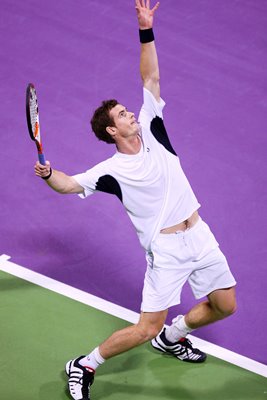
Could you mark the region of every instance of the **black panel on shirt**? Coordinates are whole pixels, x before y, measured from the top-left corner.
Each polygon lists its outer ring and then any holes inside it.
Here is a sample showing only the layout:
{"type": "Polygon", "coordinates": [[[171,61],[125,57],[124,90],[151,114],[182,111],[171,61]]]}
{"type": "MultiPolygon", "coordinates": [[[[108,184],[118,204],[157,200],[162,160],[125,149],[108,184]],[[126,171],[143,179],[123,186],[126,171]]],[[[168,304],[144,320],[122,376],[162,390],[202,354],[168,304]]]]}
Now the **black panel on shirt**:
{"type": "Polygon", "coordinates": [[[119,184],[115,178],[110,175],[105,175],[101,177],[100,177],[96,185],[96,190],[112,194],[116,195],[120,200],[122,203],[122,192],[119,184]]]}
{"type": "Polygon", "coordinates": [[[150,128],[153,135],[159,143],[163,145],[166,149],[174,155],[177,155],[170,142],[163,121],[161,117],[156,116],[151,122],[151,124],[150,128]]]}

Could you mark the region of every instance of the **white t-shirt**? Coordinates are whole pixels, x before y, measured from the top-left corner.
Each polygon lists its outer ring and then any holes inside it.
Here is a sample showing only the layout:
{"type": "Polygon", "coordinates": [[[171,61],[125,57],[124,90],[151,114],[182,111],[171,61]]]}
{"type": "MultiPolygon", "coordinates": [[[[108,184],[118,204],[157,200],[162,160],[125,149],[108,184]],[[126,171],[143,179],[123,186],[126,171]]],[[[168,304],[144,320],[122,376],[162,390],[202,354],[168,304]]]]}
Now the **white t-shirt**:
{"type": "Polygon", "coordinates": [[[139,116],[139,121],[141,128],[142,145],[138,154],[132,155],[123,154],[117,151],[112,157],[100,163],[83,173],[74,176],[77,182],[84,188],[84,192],[78,196],[85,198],[97,191],[102,191],[114,194],[121,200],[137,232],[141,245],[149,252],[151,243],[161,229],[175,225],[187,219],[200,206],[182,169],[178,158],[170,143],[164,126],[162,113],[165,103],[161,98],[159,103],[154,97],[151,92],[144,88],[144,101],[139,116]]]}

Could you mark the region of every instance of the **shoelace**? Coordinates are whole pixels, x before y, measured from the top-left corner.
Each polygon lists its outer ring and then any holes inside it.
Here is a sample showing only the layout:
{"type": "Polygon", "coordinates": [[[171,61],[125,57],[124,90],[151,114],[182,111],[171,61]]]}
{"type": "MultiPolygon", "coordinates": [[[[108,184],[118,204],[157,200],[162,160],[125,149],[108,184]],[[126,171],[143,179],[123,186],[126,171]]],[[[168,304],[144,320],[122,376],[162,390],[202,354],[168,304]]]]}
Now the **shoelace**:
{"type": "Polygon", "coordinates": [[[193,349],[192,342],[187,338],[182,338],[184,339],[181,343],[185,342],[189,348],[193,349]]]}

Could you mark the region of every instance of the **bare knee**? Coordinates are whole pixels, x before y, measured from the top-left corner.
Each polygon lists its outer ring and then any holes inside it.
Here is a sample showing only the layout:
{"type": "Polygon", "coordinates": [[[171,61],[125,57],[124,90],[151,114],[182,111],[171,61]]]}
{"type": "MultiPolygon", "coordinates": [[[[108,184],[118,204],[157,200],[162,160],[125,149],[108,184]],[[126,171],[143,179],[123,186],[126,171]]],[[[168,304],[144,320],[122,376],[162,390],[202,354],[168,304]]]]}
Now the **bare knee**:
{"type": "Polygon", "coordinates": [[[211,305],[211,307],[215,310],[218,315],[219,313],[220,318],[222,319],[232,315],[236,312],[237,308],[237,305],[235,301],[234,303],[222,305],[211,305]]]}
{"type": "Polygon", "coordinates": [[[147,325],[137,324],[136,327],[136,332],[137,330],[139,337],[140,335],[140,341],[144,343],[151,340],[156,337],[161,330],[163,326],[162,324],[160,325],[156,325],[150,324],[152,325],[147,325]]]}
{"type": "Polygon", "coordinates": [[[159,324],[155,326],[154,325],[149,327],[149,328],[147,332],[147,340],[151,340],[157,336],[159,334],[163,327],[163,324],[159,324]]]}
{"type": "Polygon", "coordinates": [[[153,313],[142,313],[139,321],[137,325],[136,326],[136,332],[138,332],[141,341],[144,342],[151,340],[158,335],[158,333],[162,330],[167,314],[167,310],[165,311],[153,313]]]}
{"type": "Polygon", "coordinates": [[[209,303],[212,309],[218,314],[218,319],[222,319],[234,314],[235,313],[237,309],[237,305],[235,295],[235,291],[234,287],[229,289],[224,289],[213,292],[209,297],[208,295],[209,301],[209,303]]]}
{"type": "Polygon", "coordinates": [[[235,298],[230,304],[227,308],[226,306],[226,311],[227,315],[225,316],[229,316],[233,314],[237,311],[237,303],[235,298]]]}

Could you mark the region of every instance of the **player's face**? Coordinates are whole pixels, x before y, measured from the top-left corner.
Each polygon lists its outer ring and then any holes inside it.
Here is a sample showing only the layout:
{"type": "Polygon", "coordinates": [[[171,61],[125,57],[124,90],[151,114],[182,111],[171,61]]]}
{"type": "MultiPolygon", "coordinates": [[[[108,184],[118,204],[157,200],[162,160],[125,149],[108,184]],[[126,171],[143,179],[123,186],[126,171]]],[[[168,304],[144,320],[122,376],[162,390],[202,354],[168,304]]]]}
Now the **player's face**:
{"type": "Polygon", "coordinates": [[[110,114],[114,121],[115,127],[116,132],[114,133],[118,136],[128,138],[126,137],[137,135],[139,132],[139,126],[135,118],[135,117],[134,113],[128,111],[123,105],[119,104],[117,105],[111,109],[110,114]]]}

